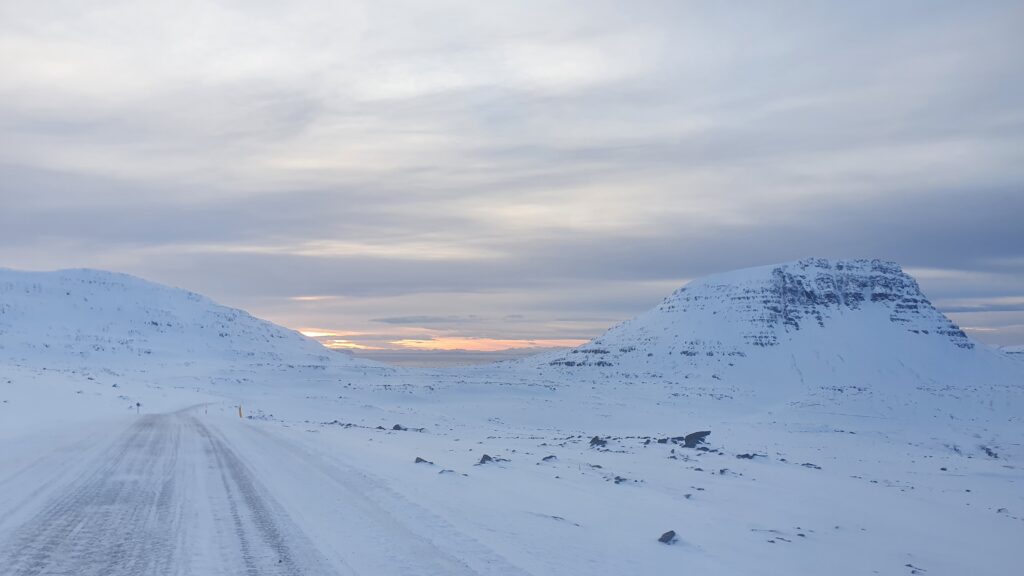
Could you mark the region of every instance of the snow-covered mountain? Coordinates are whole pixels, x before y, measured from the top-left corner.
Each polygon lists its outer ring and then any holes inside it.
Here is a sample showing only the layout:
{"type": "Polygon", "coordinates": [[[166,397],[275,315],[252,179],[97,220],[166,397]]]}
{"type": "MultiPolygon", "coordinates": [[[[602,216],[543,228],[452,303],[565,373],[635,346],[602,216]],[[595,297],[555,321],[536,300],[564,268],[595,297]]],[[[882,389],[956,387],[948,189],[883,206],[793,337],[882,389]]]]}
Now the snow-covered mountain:
{"type": "Polygon", "coordinates": [[[1017,358],[1024,360],[1024,345],[1014,345],[1012,346],[1004,346],[999,348],[1000,351],[1007,355],[1012,357],[1017,358]]]}
{"type": "Polygon", "coordinates": [[[940,402],[943,413],[960,406],[966,414],[965,399],[987,404],[1020,394],[1021,368],[994,349],[974,344],[959,327],[933,307],[916,282],[895,263],[876,260],[804,259],[796,262],[739,270],[693,281],[644,314],[616,326],[594,340],[574,349],[541,355],[519,363],[556,378],[662,382],[673,386],[677,394],[695,397],[781,401],[811,406],[833,405],[890,413],[906,404],[932,411],[935,403],[921,402],[922,395],[940,402]]]}
{"type": "Polygon", "coordinates": [[[243,311],[222,306],[198,294],[153,283],[129,275],[84,269],[43,272],[29,272],[0,269],[0,363],[33,367],[62,368],[94,367],[118,370],[181,371],[218,369],[305,368],[322,369],[328,366],[356,366],[370,363],[331,351],[296,332],[256,318],[243,311]]]}

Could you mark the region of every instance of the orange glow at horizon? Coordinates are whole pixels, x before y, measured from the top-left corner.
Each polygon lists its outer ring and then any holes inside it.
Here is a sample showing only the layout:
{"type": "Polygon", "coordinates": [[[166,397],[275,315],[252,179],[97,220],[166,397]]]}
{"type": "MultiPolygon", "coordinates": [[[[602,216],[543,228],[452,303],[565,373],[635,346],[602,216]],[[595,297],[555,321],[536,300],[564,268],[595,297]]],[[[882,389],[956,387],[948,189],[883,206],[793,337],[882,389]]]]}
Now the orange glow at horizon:
{"type": "Polygon", "coordinates": [[[463,337],[439,337],[431,339],[405,339],[388,342],[402,348],[421,350],[442,350],[446,351],[459,350],[485,352],[493,352],[513,349],[559,347],[572,347],[581,345],[589,341],[584,339],[551,339],[529,340],[499,339],[463,337]]]}
{"type": "Polygon", "coordinates": [[[586,339],[502,339],[436,335],[429,332],[425,335],[423,329],[407,330],[400,330],[413,333],[420,337],[401,338],[384,342],[380,336],[371,332],[346,331],[321,328],[304,328],[297,331],[305,336],[314,339],[324,346],[331,349],[364,350],[389,350],[451,351],[492,352],[516,349],[538,348],[573,347],[586,343],[586,339]]]}
{"type": "Polygon", "coordinates": [[[359,344],[350,340],[340,339],[320,339],[319,342],[327,348],[332,349],[359,350],[380,350],[383,348],[359,344]]]}
{"type": "Polygon", "coordinates": [[[349,331],[339,331],[327,329],[315,328],[305,328],[297,330],[299,333],[307,337],[317,339],[332,337],[347,337],[365,335],[365,333],[349,331]]]}
{"type": "Polygon", "coordinates": [[[317,339],[330,336],[334,336],[335,334],[331,332],[324,331],[308,330],[298,330],[301,334],[307,337],[317,339]]]}
{"type": "Polygon", "coordinates": [[[351,337],[365,335],[363,332],[337,331],[328,329],[312,328],[307,328],[298,330],[300,334],[316,340],[325,347],[331,349],[356,350],[378,350],[383,349],[376,346],[361,344],[350,339],[351,337]]]}

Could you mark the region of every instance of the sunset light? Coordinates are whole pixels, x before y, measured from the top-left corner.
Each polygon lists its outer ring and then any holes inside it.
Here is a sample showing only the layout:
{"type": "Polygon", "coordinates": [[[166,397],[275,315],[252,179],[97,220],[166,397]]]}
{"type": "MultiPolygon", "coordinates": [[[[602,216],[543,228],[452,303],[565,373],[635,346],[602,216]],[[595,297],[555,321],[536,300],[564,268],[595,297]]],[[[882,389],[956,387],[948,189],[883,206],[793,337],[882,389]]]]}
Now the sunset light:
{"type": "Polygon", "coordinates": [[[354,350],[380,350],[380,347],[369,344],[356,342],[349,338],[356,336],[365,336],[365,333],[360,332],[342,331],[314,328],[299,329],[299,332],[303,335],[316,340],[325,347],[331,349],[354,350]]]}
{"type": "Polygon", "coordinates": [[[574,347],[584,344],[587,340],[574,338],[504,339],[464,336],[446,336],[442,332],[406,326],[400,326],[390,331],[391,336],[369,332],[335,330],[323,328],[303,328],[298,331],[305,336],[316,340],[327,348],[370,351],[391,350],[436,351],[493,352],[539,348],[551,348],[574,347]],[[396,338],[396,333],[410,336],[396,338]]]}
{"type": "Polygon", "coordinates": [[[336,336],[341,334],[335,332],[327,331],[311,330],[306,329],[298,331],[305,336],[311,338],[321,338],[331,336],[336,336]]]}
{"type": "Polygon", "coordinates": [[[406,339],[393,341],[390,343],[402,348],[422,350],[458,350],[488,352],[528,348],[541,348],[572,347],[584,344],[587,340],[577,339],[519,340],[461,337],[442,337],[428,340],[406,339]]]}
{"type": "Polygon", "coordinates": [[[344,339],[329,339],[325,340],[320,340],[321,344],[327,348],[332,349],[365,350],[378,350],[379,348],[360,344],[344,339]]]}

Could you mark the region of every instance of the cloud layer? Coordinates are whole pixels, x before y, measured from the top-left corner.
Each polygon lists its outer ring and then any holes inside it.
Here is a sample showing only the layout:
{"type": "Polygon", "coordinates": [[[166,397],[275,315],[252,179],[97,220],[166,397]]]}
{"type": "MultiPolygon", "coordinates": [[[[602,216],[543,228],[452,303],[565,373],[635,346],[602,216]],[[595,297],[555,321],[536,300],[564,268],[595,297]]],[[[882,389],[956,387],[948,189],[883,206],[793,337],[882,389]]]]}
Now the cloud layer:
{"type": "Polygon", "coordinates": [[[124,271],[200,291],[291,327],[347,334],[337,339],[377,348],[396,341],[479,339],[528,342],[584,339],[652,305],[687,279],[706,273],[809,256],[878,257],[896,260],[917,274],[926,292],[982,341],[1024,344],[1024,79],[1024,8],[1013,2],[760,3],[742,8],[707,2],[342,3],[338,2],[10,2],[0,7],[0,263],[21,268],[94,267],[124,271]]]}

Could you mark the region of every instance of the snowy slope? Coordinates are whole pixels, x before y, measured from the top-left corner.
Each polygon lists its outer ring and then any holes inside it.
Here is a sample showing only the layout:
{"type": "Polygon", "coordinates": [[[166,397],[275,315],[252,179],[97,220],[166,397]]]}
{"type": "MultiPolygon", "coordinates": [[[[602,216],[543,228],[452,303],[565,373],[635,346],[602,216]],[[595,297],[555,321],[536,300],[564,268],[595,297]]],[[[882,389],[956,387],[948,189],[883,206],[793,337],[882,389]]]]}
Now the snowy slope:
{"type": "MultiPolygon", "coordinates": [[[[40,382],[53,382],[57,373],[69,384],[63,389],[81,394],[105,397],[116,406],[133,406],[137,401],[152,408],[162,403],[170,388],[207,391],[237,399],[243,391],[294,385],[296,381],[314,378],[338,378],[370,372],[387,374],[390,368],[343,353],[329,351],[315,341],[290,330],[256,318],[243,311],[218,305],[206,297],[121,274],[85,269],[48,272],[28,272],[0,269],[0,376],[9,381],[2,394],[8,398],[18,396],[26,402],[40,394],[40,382]]],[[[17,426],[8,419],[3,425],[17,426]]]]}
{"type": "Polygon", "coordinates": [[[291,364],[300,366],[323,365],[340,362],[358,365],[363,362],[344,355],[331,353],[314,341],[295,332],[256,318],[243,311],[221,306],[198,294],[151,283],[128,275],[85,269],[50,272],[28,272],[0,269],[0,362],[12,364],[101,365],[110,364],[125,366],[189,365],[208,362],[265,365],[291,364]]]}

